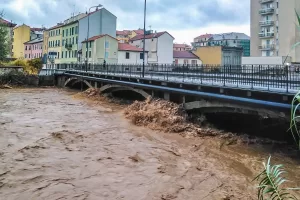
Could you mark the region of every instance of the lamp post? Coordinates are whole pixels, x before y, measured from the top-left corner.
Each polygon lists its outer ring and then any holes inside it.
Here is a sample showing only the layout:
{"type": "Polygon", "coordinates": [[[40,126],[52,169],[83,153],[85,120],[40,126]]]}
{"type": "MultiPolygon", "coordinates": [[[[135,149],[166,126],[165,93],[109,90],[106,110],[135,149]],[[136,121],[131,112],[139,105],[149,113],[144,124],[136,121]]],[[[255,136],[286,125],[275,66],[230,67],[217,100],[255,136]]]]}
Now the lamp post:
{"type": "Polygon", "coordinates": [[[146,26],[146,2],[147,4],[146,0],[145,0],[144,7],[144,31],[143,46],[143,64],[142,73],[142,77],[144,77],[145,73],[145,42],[146,26]]]}
{"type": "Polygon", "coordinates": [[[89,9],[88,16],[88,23],[87,32],[86,47],[87,48],[86,53],[86,73],[87,71],[88,60],[89,54],[89,50],[88,52],[89,48],[88,40],[89,36],[89,20],[90,10],[93,8],[98,8],[103,6],[100,4],[99,5],[90,7],[89,9]]]}

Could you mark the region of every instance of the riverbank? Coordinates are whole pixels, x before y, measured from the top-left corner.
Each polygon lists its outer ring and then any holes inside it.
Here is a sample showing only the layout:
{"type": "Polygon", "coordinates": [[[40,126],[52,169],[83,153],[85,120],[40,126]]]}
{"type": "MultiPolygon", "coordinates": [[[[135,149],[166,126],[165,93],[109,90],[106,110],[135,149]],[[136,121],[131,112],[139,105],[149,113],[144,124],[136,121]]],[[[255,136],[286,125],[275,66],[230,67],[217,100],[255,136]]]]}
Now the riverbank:
{"type": "Polygon", "coordinates": [[[0,113],[1,117],[0,152],[1,159],[0,168],[0,194],[3,199],[106,199],[135,199],[156,200],[184,199],[188,200],[213,199],[233,200],[238,199],[256,199],[255,183],[251,182],[254,177],[262,168],[262,163],[271,153],[273,162],[278,163],[283,163],[289,173],[288,178],[295,183],[291,184],[296,187],[300,180],[300,169],[297,161],[283,155],[271,146],[268,150],[261,145],[247,145],[243,144],[227,145],[221,145],[222,140],[217,138],[203,137],[186,138],[177,134],[167,133],[133,125],[123,114],[125,105],[116,105],[103,99],[96,101],[77,95],[72,91],[53,89],[26,89],[0,90],[0,113]]]}

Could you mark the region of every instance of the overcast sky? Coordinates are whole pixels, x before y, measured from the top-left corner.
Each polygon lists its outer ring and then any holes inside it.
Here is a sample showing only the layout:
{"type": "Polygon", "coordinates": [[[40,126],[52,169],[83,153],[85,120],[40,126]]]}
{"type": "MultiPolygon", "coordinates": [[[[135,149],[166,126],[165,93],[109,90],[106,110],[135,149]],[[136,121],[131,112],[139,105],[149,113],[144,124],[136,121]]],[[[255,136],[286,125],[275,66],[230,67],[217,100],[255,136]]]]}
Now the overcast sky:
{"type": "MultiPolygon", "coordinates": [[[[175,37],[175,42],[180,43],[190,43],[196,36],[207,33],[238,32],[243,32],[249,35],[250,31],[250,4],[249,0],[147,0],[147,27],[151,25],[151,30],[163,31],[167,31],[175,37]]],[[[144,0],[0,0],[0,9],[4,9],[5,18],[19,24],[24,23],[31,26],[38,27],[44,26],[48,28],[70,17],[72,13],[86,12],[89,7],[96,5],[101,4],[112,13],[117,16],[117,30],[143,28],[143,12],[144,0]]]]}

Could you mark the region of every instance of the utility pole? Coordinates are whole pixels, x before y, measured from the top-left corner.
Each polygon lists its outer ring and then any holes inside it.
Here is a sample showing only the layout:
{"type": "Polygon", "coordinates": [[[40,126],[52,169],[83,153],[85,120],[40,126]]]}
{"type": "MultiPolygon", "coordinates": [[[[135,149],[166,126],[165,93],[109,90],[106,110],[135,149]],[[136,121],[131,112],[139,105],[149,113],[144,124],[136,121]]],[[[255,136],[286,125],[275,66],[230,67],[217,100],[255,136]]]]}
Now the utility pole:
{"type": "Polygon", "coordinates": [[[145,0],[144,7],[144,31],[143,46],[143,62],[142,77],[146,76],[145,75],[145,44],[146,46],[145,42],[146,26],[146,2],[147,4],[146,0],[145,0]]]}

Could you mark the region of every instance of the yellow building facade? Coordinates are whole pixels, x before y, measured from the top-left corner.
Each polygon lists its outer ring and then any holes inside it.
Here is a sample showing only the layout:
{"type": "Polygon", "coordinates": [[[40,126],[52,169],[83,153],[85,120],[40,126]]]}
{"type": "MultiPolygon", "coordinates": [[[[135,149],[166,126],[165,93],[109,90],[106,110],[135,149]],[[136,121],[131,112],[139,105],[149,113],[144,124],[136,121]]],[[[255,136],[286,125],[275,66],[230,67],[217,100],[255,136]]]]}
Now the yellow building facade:
{"type": "Polygon", "coordinates": [[[222,63],[222,46],[205,46],[197,48],[195,51],[192,52],[196,55],[202,60],[202,64],[205,65],[221,65],[222,63]]]}
{"type": "Polygon", "coordinates": [[[43,55],[47,54],[48,50],[48,46],[49,32],[48,30],[47,30],[43,32],[43,55]]]}
{"type": "Polygon", "coordinates": [[[61,63],[61,59],[62,43],[62,25],[57,25],[47,30],[48,34],[48,38],[47,55],[48,59],[47,63],[51,63],[53,60],[54,64],[59,64],[61,63]]]}
{"type": "Polygon", "coordinates": [[[24,58],[24,43],[30,40],[30,36],[31,32],[30,27],[24,24],[22,25],[17,27],[13,30],[12,55],[13,58],[24,58]]]}

